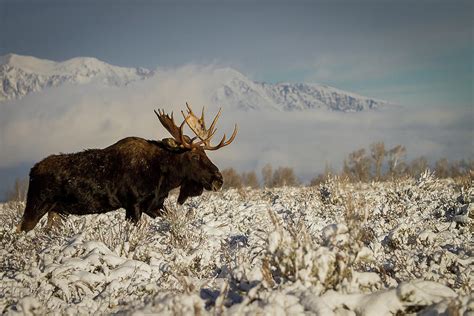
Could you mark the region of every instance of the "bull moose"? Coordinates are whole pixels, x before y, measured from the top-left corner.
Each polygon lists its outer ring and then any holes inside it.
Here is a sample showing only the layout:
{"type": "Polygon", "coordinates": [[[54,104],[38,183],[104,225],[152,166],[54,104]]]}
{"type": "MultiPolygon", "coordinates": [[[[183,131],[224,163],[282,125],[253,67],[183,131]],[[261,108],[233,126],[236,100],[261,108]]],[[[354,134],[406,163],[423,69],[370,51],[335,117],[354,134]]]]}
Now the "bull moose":
{"type": "Polygon", "coordinates": [[[126,218],[136,224],[144,213],[154,218],[165,210],[164,201],[172,189],[180,187],[178,203],[183,204],[188,197],[202,195],[203,189],[217,191],[223,186],[223,179],[219,170],[206,155],[205,150],[216,150],[232,143],[237,133],[237,125],[228,141],[225,134],[219,143],[213,147],[210,142],[216,131],[216,126],[221,110],[216,115],[209,128],[205,128],[204,109],[199,119],[186,102],[187,113],[181,111],[184,119],[179,127],[174,123],[173,112],[170,116],[162,110],[154,111],[161,123],[173,137],[160,140],[148,140],[137,137],[127,137],[104,149],[90,149],[77,153],[52,155],[34,165],[30,172],[29,186],[25,211],[17,231],[28,231],[34,228],[42,217],[48,212],[48,226],[51,226],[60,215],[74,214],[78,215],[103,213],[122,208],[126,209],[126,218]],[[185,124],[191,129],[195,136],[191,138],[183,133],[185,124]]]}

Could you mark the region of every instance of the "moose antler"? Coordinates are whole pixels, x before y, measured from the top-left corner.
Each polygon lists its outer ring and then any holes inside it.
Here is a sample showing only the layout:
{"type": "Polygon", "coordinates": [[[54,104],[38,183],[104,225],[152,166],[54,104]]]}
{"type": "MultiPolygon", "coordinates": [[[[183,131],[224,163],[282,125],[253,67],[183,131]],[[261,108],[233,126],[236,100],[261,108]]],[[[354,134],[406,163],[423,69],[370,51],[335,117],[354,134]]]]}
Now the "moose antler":
{"type": "Polygon", "coordinates": [[[158,113],[155,109],[154,111],[162,125],[168,130],[175,140],[187,148],[192,148],[192,141],[195,139],[191,139],[187,136],[183,134],[184,124],[184,120],[179,127],[175,124],[172,111],[171,116],[167,115],[163,110],[158,110],[158,113]]]}
{"type": "Polygon", "coordinates": [[[190,106],[186,102],[187,111],[187,115],[181,110],[184,120],[179,127],[174,123],[173,112],[170,117],[162,110],[154,111],[163,126],[168,130],[175,140],[180,143],[183,147],[191,149],[197,147],[201,147],[205,150],[216,150],[230,144],[234,139],[237,133],[237,126],[236,124],[232,136],[226,141],[226,136],[224,135],[219,144],[215,146],[211,146],[210,142],[216,131],[215,126],[221,113],[221,108],[213,120],[209,129],[206,128],[204,117],[204,107],[202,111],[201,117],[199,118],[194,114],[190,106]],[[191,138],[183,134],[184,126],[185,122],[196,135],[196,137],[191,138]],[[200,138],[200,141],[193,143],[196,138],[200,138]]]}
{"type": "Polygon", "coordinates": [[[215,126],[219,117],[221,113],[221,108],[213,120],[209,129],[206,128],[204,118],[204,106],[202,111],[201,118],[198,118],[193,112],[190,106],[186,102],[187,111],[187,115],[181,110],[184,120],[190,128],[201,141],[196,144],[204,144],[203,149],[208,150],[216,150],[225,146],[229,145],[234,139],[237,133],[237,125],[235,125],[234,131],[230,138],[226,141],[226,137],[225,133],[218,145],[214,146],[211,145],[210,142],[216,131],[215,126]]]}

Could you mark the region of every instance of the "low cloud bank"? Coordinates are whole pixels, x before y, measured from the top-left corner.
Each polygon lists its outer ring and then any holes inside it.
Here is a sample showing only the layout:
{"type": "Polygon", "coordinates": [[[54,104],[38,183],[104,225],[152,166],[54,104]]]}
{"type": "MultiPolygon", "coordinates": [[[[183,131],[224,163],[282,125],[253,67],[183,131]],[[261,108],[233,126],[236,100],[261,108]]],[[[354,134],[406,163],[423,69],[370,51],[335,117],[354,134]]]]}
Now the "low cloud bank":
{"type": "MultiPolygon", "coordinates": [[[[224,131],[229,136],[236,122],[239,126],[239,132],[234,144],[208,155],[220,168],[233,167],[239,170],[259,170],[267,163],[294,167],[296,174],[306,181],[322,170],[327,163],[338,169],[348,153],[376,141],[384,141],[388,147],[400,144],[406,146],[409,158],[422,155],[432,160],[444,157],[451,159],[473,158],[474,154],[474,133],[471,125],[474,117],[472,108],[426,107],[420,108],[397,107],[374,112],[352,113],[341,113],[322,110],[299,112],[255,111],[244,112],[225,107],[218,126],[216,143],[224,131]]],[[[173,70],[164,70],[151,79],[120,88],[91,84],[79,86],[64,86],[29,95],[20,100],[0,103],[0,169],[8,170],[25,163],[39,160],[52,153],[79,151],[88,148],[105,147],[126,136],[138,136],[150,139],[160,139],[169,136],[153,114],[153,109],[163,108],[167,111],[174,111],[176,121],[181,122],[180,111],[187,100],[199,113],[202,105],[207,105],[207,119],[211,120],[217,109],[210,98],[211,92],[221,80],[213,67],[199,67],[189,66],[173,70]]],[[[6,184],[0,178],[0,188],[6,184]]]]}

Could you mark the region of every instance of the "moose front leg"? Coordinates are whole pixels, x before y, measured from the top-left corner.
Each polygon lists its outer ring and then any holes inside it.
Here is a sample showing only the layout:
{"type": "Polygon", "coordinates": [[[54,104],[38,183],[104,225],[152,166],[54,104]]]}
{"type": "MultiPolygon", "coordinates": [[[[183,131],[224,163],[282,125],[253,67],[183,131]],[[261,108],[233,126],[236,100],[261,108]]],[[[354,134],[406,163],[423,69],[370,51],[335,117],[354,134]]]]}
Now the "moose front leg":
{"type": "Polygon", "coordinates": [[[135,224],[137,224],[140,220],[142,213],[138,205],[134,205],[126,208],[126,220],[127,220],[135,224]]]}
{"type": "Polygon", "coordinates": [[[141,208],[145,214],[146,214],[152,218],[155,218],[163,215],[163,213],[167,211],[165,205],[164,207],[164,203],[165,197],[159,197],[161,198],[156,198],[148,200],[147,203],[143,203],[141,208]]]}
{"type": "Polygon", "coordinates": [[[151,217],[155,218],[159,216],[162,216],[164,212],[167,212],[167,210],[164,206],[164,202],[168,195],[168,192],[162,192],[161,188],[164,180],[164,176],[162,175],[159,180],[156,188],[153,194],[149,198],[146,204],[143,208],[145,213],[151,217]]]}

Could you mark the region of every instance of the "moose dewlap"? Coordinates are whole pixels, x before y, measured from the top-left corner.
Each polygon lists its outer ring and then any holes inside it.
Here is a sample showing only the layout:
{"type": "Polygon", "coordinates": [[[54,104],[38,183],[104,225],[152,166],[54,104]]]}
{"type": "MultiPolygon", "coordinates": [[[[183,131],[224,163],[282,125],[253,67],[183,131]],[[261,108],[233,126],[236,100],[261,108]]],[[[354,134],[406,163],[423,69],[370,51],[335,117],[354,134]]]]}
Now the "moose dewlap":
{"type": "Polygon", "coordinates": [[[186,102],[187,113],[182,112],[184,119],[179,128],[174,121],[173,114],[169,115],[160,110],[155,112],[160,122],[174,138],[165,138],[160,141],[148,140],[137,137],[127,137],[104,149],[90,149],[77,153],[52,155],[37,163],[31,170],[25,211],[18,227],[18,231],[28,231],[34,228],[41,218],[48,212],[48,226],[52,225],[58,214],[74,214],[78,215],[103,213],[122,208],[126,209],[126,218],[134,222],[139,221],[141,214],[145,213],[154,218],[165,210],[164,201],[172,189],[180,187],[178,203],[183,204],[188,197],[201,195],[204,189],[216,191],[222,187],[223,179],[219,170],[206,155],[205,150],[216,150],[228,145],[234,140],[237,133],[237,125],[228,141],[225,135],[215,147],[210,144],[216,130],[216,125],[221,109],[207,129],[204,120],[204,108],[199,119],[186,102]],[[183,133],[185,123],[196,135],[191,138],[183,133]]]}

